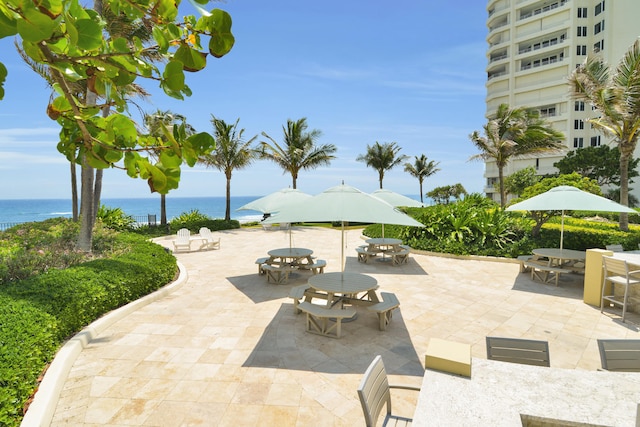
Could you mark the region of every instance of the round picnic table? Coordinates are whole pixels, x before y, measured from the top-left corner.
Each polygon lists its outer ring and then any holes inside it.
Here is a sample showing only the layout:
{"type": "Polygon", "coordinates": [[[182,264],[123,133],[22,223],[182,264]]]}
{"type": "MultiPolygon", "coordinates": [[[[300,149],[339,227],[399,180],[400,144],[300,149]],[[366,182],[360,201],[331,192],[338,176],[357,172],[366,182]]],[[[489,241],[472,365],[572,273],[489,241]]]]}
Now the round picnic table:
{"type": "Polygon", "coordinates": [[[303,266],[307,264],[309,265],[313,264],[313,260],[310,256],[314,253],[311,249],[303,248],[280,248],[267,251],[271,259],[266,263],[271,264],[276,264],[283,265],[287,264],[294,265],[303,266]],[[301,262],[301,261],[305,259],[307,260],[306,264],[301,262]]]}
{"type": "Polygon", "coordinates": [[[375,291],[378,287],[376,279],[365,274],[349,272],[331,272],[315,275],[309,278],[308,283],[311,287],[319,291],[327,293],[327,303],[330,307],[338,302],[344,297],[356,296],[360,293],[366,292],[367,301],[375,303],[380,301],[375,291]]]}

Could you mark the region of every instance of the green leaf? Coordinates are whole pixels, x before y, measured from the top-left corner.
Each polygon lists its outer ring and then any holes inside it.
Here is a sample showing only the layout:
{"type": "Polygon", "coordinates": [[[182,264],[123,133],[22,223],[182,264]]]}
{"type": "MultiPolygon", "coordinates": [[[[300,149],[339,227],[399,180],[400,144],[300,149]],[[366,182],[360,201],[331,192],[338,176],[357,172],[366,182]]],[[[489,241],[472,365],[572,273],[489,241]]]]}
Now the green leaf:
{"type": "Polygon", "coordinates": [[[4,83],[6,79],[7,73],[8,75],[7,70],[3,63],[0,62],[0,99],[1,101],[4,97],[4,92],[5,94],[4,87],[4,83]]]}
{"type": "Polygon", "coordinates": [[[157,5],[157,10],[160,16],[163,17],[165,22],[174,22],[178,13],[178,9],[175,0],[158,0],[157,5]]]}
{"type": "Polygon", "coordinates": [[[206,64],[206,54],[193,49],[186,45],[181,45],[175,53],[174,55],[174,59],[182,62],[184,70],[194,72],[199,71],[205,68],[206,64]]]}
{"type": "Polygon", "coordinates": [[[219,58],[228,53],[234,45],[235,39],[231,31],[232,20],[230,15],[226,12],[219,9],[215,9],[211,11],[211,15],[200,19],[197,27],[200,28],[204,26],[211,36],[209,43],[209,51],[214,57],[219,58]]]}
{"type": "Polygon", "coordinates": [[[177,155],[173,152],[167,150],[163,150],[160,156],[159,161],[164,167],[168,168],[172,168],[179,167],[182,163],[182,158],[177,155]]]}
{"type": "Polygon", "coordinates": [[[166,87],[167,88],[172,91],[176,91],[180,92],[184,87],[185,83],[185,79],[183,70],[183,66],[182,62],[173,60],[167,64],[163,73],[163,82],[166,87]]]}
{"type": "Polygon", "coordinates": [[[123,37],[118,37],[110,43],[111,47],[112,47],[113,51],[121,53],[126,53],[130,52],[129,44],[127,39],[123,37]]]}
{"type": "Polygon", "coordinates": [[[163,30],[158,26],[154,26],[152,30],[153,37],[157,44],[161,53],[166,53],[169,47],[169,43],[167,39],[163,30]]]}
{"type": "Polygon", "coordinates": [[[106,123],[109,136],[117,143],[130,147],[136,146],[135,145],[138,135],[134,122],[126,116],[121,114],[113,114],[107,118],[106,123]]]}
{"type": "Polygon", "coordinates": [[[7,9],[0,6],[0,39],[6,37],[15,35],[18,31],[17,26],[17,20],[11,16],[10,17],[11,12],[7,9]]]}
{"type": "Polygon", "coordinates": [[[24,41],[36,43],[50,38],[58,26],[57,22],[53,20],[48,16],[39,12],[39,11],[34,8],[29,8],[24,10],[24,19],[19,19],[17,22],[17,31],[24,41]]]}
{"type": "Polygon", "coordinates": [[[78,32],[78,37],[77,44],[78,48],[85,50],[93,50],[102,46],[103,38],[101,26],[95,21],[88,19],[81,19],[76,22],[76,28],[78,32]]]}

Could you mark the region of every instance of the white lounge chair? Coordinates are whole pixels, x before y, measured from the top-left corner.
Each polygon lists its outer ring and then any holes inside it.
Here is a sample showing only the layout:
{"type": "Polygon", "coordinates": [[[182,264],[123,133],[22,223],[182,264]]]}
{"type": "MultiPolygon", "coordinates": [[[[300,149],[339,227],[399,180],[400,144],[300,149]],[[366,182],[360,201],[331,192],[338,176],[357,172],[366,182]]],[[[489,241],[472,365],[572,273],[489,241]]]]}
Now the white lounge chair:
{"type": "Polygon", "coordinates": [[[206,227],[202,227],[199,231],[200,236],[202,240],[202,245],[201,243],[200,249],[220,249],[220,238],[215,238],[212,233],[211,230],[206,227]]]}
{"type": "Polygon", "coordinates": [[[190,251],[191,249],[190,230],[183,228],[178,230],[176,237],[173,243],[174,247],[174,252],[183,251],[190,251]]]}

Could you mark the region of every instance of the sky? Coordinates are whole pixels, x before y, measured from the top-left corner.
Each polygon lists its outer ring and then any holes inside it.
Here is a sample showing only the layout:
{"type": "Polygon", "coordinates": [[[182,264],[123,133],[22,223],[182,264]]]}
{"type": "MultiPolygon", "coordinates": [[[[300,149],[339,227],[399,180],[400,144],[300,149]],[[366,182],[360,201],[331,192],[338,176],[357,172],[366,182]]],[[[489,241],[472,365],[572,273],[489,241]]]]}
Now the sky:
{"type": "MultiPolygon", "coordinates": [[[[213,115],[233,124],[238,118],[246,139],[265,140],[262,131],[281,143],[287,119],[307,118],[308,128],[322,131],[317,143],[337,146],[336,159],[328,166],[300,172],[297,188],[312,195],[343,182],[368,193],[379,188],[377,172],[355,158],[376,142],[395,142],[410,160],[423,154],[438,163],[441,170],[424,181],[424,194],[436,187],[461,183],[469,193],[482,191],[484,164],[468,158],[477,153],[468,136],[485,125],[486,1],[473,0],[450,2],[423,0],[398,0],[392,3],[375,0],[327,0],[320,2],[292,0],[228,0],[209,4],[227,11],[232,16],[235,44],[230,53],[219,59],[209,57],[205,71],[187,74],[187,82],[194,94],[182,101],[169,98],[152,83],[139,82],[153,95],[148,103],[142,103],[143,111],[168,110],[184,115],[196,131],[214,132],[210,120],[213,115]]],[[[56,149],[59,126],[45,114],[51,92],[42,79],[25,65],[15,51],[13,38],[0,39],[0,60],[8,69],[4,98],[0,103],[0,199],[70,198],[69,163],[56,149]]],[[[261,196],[292,185],[291,176],[272,163],[261,159],[248,168],[234,171],[231,183],[231,196],[261,196]]],[[[225,196],[226,179],[220,171],[198,165],[192,168],[184,167],[179,188],[170,192],[168,197],[198,197],[225,196]]],[[[104,175],[102,198],[127,198],[154,197],[145,180],[129,178],[123,170],[109,168],[104,175]]],[[[384,188],[408,195],[419,195],[419,182],[399,166],[385,173],[384,188]]],[[[133,120],[142,121],[139,113],[132,107],[133,120]]],[[[188,5],[180,11],[194,13],[188,5]]]]}

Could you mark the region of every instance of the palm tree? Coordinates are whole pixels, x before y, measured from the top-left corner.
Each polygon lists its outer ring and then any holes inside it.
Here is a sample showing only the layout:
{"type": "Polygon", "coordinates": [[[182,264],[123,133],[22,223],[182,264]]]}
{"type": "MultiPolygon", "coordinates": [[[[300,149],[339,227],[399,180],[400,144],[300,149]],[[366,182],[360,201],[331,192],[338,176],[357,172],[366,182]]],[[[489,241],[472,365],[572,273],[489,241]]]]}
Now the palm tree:
{"type": "Polygon", "coordinates": [[[336,158],[333,154],[338,150],[333,144],[316,145],[315,142],[321,135],[321,131],[315,129],[311,131],[307,132],[307,118],[302,118],[297,121],[288,119],[286,129],[283,125],[284,140],[284,144],[280,145],[272,138],[264,132],[261,132],[263,136],[269,139],[271,143],[263,141],[260,142],[260,148],[258,154],[262,159],[267,159],[272,161],[279,165],[284,171],[291,173],[293,189],[297,189],[297,179],[300,170],[307,170],[314,169],[320,166],[329,165],[331,160],[336,158]]]}
{"type": "MultiPolygon", "coordinates": [[[[612,136],[620,151],[620,203],[629,206],[629,176],[628,169],[629,161],[633,156],[640,133],[640,40],[636,40],[620,61],[615,70],[611,70],[601,57],[596,56],[590,57],[571,74],[569,82],[576,99],[588,101],[595,108],[599,117],[588,119],[592,126],[607,135],[612,136]]],[[[628,232],[628,214],[620,214],[620,229],[628,232]]]]}
{"type": "Polygon", "coordinates": [[[540,118],[538,111],[524,107],[509,109],[508,104],[501,104],[495,115],[488,120],[487,124],[483,126],[484,136],[475,131],[469,136],[471,140],[481,153],[471,156],[469,160],[495,161],[498,169],[500,200],[501,207],[505,207],[506,199],[504,180],[504,167],[512,158],[535,153],[559,150],[562,146],[563,134],[553,129],[545,120],[540,118]]]}
{"type": "MultiPolygon", "coordinates": [[[[176,114],[167,109],[166,111],[158,110],[151,114],[144,114],[143,121],[148,132],[148,134],[157,138],[166,143],[168,142],[167,133],[173,133],[173,127],[181,123],[185,123],[186,130],[188,134],[194,133],[194,129],[190,125],[186,124],[186,118],[180,114],[176,114]]],[[[160,195],[160,212],[161,214],[160,223],[163,227],[167,225],[166,206],[166,194],[162,193],[160,195]]],[[[160,151],[153,153],[154,157],[160,156],[160,151]]]]}
{"type": "Polygon", "coordinates": [[[367,145],[367,152],[363,155],[359,155],[356,159],[356,161],[361,161],[378,172],[380,189],[383,189],[383,180],[385,172],[400,164],[406,160],[408,156],[402,155],[398,155],[401,149],[396,142],[386,143],[381,144],[377,141],[371,146],[367,145]]]}
{"type": "Polygon", "coordinates": [[[216,142],[216,147],[213,153],[200,158],[199,162],[204,163],[207,167],[211,166],[216,168],[225,174],[226,178],[226,201],[225,220],[230,220],[230,199],[231,195],[230,188],[232,173],[235,169],[243,169],[251,164],[257,154],[250,146],[257,137],[257,135],[247,141],[243,141],[243,137],[244,129],[237,130],[239,119],[233,124],[228,124],[223,120],[212,116],[211,122],[214,128],[214,138],[216,142]]]}
{"type": "Polygon", "coordinates": [[[420,191],[421,203],[423,203],[423,180],[441,170],[437,167],[440,163],[433,160],[428,161],[427,156],[423,154],[419,157],[414,155],[414,164],[407,162],[404,166],[404,171],[407,172],[414,177],[418,179],[419,183],[420,191]]]}

